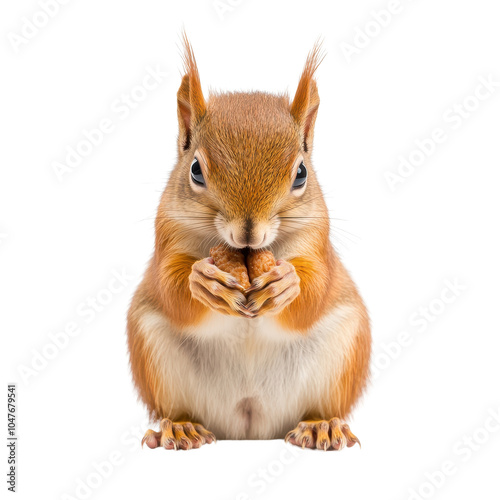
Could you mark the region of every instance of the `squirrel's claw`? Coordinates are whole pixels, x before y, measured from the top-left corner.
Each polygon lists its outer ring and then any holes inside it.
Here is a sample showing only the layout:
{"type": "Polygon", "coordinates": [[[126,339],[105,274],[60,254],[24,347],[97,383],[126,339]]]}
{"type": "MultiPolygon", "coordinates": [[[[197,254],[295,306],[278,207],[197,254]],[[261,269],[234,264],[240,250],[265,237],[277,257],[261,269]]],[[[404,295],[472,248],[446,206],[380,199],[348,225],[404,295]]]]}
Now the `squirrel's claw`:
{"type": "Polygon", "coordinates": [[[328,421],[324,420],[312,420],[300,422],[296,428],[288,433],[285,438],[286,442],[303,448],[307,448],[323,450],[340,450],[347,446],[350,447],[357,443],[360,444],[359,440],[350,430],[349,426],[338,418],[333,418],[328,421]]]}
{"type": "Polygon", "coordinates": [[[216,441],[214,434],[207,430],[200,424],[194,424],[190,422],[175,422],[165,417],[160,424],[160,431],[156,432],[152,430],[148,430],[142,440],[142,444],[146,443],[148,447],[153,449],[161,446],[166,449],[175,450],[186,450],[199,448],[204,444],[209,444],[216,441]]]}
{"type": "Polygon", "coordinates": [[[293,265],[284,261],[278,261],[277,265],[270,271],[257,278],[247,292],[249,291],[247,307],[249,311],[256,315],[269,314],[278,314],[294,300],[300,294],[300,279],[293,265]]]}
{"type": "Polygon", "coordinates": [[[246,299],[241,290],[245,289],[231,275],[222,271],[212,264],[213,259],[207,258],[196,262],[192,267],[192,271],[189,277],[189,285],[192,296],[210,309],[225,314],[240,316],[251,318],[255,314],[246,308],[246,299]]]}
{"type": "Polygon", "coordinates": [[[223,271],[216,266],[214,262],[213,258],[209,257],[196,262],[193,266],[193,270],[201,273],[209,279],[211,280],[215,280],[229,288],[235,289],[241,292],[245,292],[245,287],[238,282],[235,277],[228,273],[223,271]]]}
{"type": "Polygon", "coordinates": [[[161,433],[150,429],[148,430],[147,430],[141,442],[141,447],[143,447],[144,443],[146,443],[148,447],[152,449],[156,448],[159,444],[159,441],[161,437],[161,433]]]}
{"type": "Polygon", "coordinates": [[[294,273],[295,271],[293,264],[282,260],[278,260],[275,267],[274,267],[269,271],[254,279],[250,287],[245,290],[246,293],[249,293],[253,291],[262,289],[270,283],[274,281],[279,281],[286,275],[290,273],[294,273]]]}

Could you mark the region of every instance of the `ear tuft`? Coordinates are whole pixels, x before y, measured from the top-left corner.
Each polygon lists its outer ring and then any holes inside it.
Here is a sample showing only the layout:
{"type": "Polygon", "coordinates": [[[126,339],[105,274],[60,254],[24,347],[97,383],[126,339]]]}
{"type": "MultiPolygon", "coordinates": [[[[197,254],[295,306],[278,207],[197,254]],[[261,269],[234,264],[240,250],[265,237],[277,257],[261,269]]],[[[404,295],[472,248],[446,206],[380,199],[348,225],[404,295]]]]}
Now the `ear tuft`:
{"type": "Polygon", "coordinates": [[[177,93],[178,113],[180,136],[179,135],[180,147],[184,151],[190,148],[193,128],[206,113],[206,103],[203,96],[199,74],[192,47],[184,30],[182,34],[184,73],[181,85],[177,93]]]}
{"type": "Polygon", "coordinates": [[[309,54],[306,61],[297,89],[295,96],[291,105],[290,111],[297,124],[300,126],[303,137],[303,147],[306,152],[312,147],[312,139],[315,121],[320,101],[316,83],[314,77],[315,73],[325,56],[322,50],[322,42],[318,40],[309,54]]]}

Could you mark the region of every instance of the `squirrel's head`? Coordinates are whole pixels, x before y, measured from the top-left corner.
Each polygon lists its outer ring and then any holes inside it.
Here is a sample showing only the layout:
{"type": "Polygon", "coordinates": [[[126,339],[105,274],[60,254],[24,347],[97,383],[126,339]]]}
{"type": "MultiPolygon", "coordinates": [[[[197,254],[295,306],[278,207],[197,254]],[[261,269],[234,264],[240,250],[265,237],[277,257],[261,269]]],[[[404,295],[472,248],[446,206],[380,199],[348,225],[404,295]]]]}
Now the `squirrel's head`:
{"type": "Polygon", "coordinates": [[[314,126],[319,104],[319,98],[314,73],[320,62],[320,45],[316,45],[308,57],[293,100],[284,95],[273,95],[262,92],[213,94],[206,101],[203,95],[198,71],[191,46],[184,35],[184,52],[185,72],[177,96],[179,128],[179,160],[173,176],[174,189],[169,194],[175,197],[177,213],[171,218],[189,220],[188,226],[197,227],[199,233],[226,241],[232,247],[241,248],[245,247],[258,248],[266,247],[279,237],[301,229],[305,224],[294,224],[292,219],[311,214],[315,200],[323,201],[311,164],[311,154],[314,126]]]}

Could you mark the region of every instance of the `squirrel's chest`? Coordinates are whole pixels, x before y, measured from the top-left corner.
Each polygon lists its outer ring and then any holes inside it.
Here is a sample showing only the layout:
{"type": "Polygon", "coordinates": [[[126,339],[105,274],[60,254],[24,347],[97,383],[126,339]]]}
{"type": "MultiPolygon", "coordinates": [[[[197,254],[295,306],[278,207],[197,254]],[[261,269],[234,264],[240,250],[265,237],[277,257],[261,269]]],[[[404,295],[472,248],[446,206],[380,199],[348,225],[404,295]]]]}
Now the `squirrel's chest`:
{"type": "Polygon", "coordinates": [[[211,312],[209,317],[204,320],[202,324],[190,328],[189,332],[203,341],[243,346],[253,344],[256,342],[271,343],[275,342],[282,343],[289,343],[292,338],[300,338],[300,335],[286,330],[281,327],[276,320],[271,317],[263,317],[248,319],[222,314],[215,312],[211,312]]]}
{"type": "Polygon", "coordinates": [[[223,436],[235,438],[256,438],[279,434],[282,429],[275,428],[271,434],[268,426],[278,423],[290,426],[289,422],[296,420],[302,409],[296,405],[296,401],[305,402],[303,398],[297,398],[298,394],[303,392],[309,378],[308,370],[313,364],[305,360],[314,350],[314,341],[310,346],[309,354],[304,351],[303,340],[291,333],[282,331],[277,323],[271,318],[263,318],[248,320],[220,315],[214,323],[205,323],[203,332],[198,332],[198,340],[183,342],[183,349],[190,351],[188,358],[196,361],[191,381],[194,386],[191,393],[197,394],[196,405],[206,424],[223,436]]]}

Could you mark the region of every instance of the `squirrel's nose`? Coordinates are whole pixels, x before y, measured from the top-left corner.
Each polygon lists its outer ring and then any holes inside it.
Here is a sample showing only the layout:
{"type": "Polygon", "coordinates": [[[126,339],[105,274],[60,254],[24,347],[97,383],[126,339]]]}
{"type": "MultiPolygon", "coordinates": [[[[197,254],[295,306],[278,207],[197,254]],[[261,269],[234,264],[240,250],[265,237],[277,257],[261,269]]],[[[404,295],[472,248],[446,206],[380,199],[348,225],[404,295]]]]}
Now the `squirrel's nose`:
{"type": "Polygon", "coordinates": [[[248,233],[243,231],[244,232],[232,232],[231,235],[231,239],[233,240],[234,246],[239,247],[243,247],[250,246],[251,242],[250,244],[251,239],[248,233]]]}
{"type": "Polygon", "coordinates": [[[265,240],[266,233],[258,228],[251,219],[247,219],[238,228],[234,228],[231,232],[231,237],[233,246],[240,247],[247,247],[258,248],[265,240]]]}
{"type": "Polygon", "coordinates": [[[240,248],[248,247],[255,248],[259,248],[263,243],[266,237],[266,234],[259,234],[255,236],[250,236],[249,237],[247,233],[243,233],[239,235],[231,232],[231,240],[233,241],[228,242],[233,246],[240,248]]]}

